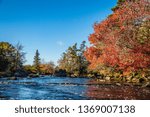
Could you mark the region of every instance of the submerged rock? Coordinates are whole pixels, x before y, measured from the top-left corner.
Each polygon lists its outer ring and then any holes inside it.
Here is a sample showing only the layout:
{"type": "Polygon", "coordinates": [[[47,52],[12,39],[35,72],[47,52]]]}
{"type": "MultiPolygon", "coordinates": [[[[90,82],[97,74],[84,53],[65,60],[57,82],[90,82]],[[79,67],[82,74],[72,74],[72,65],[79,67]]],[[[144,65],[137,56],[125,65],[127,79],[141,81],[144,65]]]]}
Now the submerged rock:
{"type": "Polygon", "coordinates": [[[11,78],[7,78],[10,80],[17,80],[17,77],[9,77],[11,78]]]}
{"type": "Polygon", "coordinates": [[[37,74],[29,74],[30,79],[31,78],[36,78],[40,76],[37,74]]]}

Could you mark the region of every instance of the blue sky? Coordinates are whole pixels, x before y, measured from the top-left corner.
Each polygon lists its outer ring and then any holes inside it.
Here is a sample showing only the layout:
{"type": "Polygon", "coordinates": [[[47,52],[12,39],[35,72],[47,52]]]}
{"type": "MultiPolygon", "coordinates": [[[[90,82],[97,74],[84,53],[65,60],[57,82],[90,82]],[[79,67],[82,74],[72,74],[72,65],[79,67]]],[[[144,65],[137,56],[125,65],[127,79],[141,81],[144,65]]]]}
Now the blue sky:
{"type": "Polygon", "coordinates": [[[24,50],[27,54],[26,55],[26,60],[27,60],[26,64],[32,64],[34,55],[37,48],[39,50],[41,59],[43,59],[46,61],[53,61],[57,64],[57,60],[61,57],[61,55],[68,47],[77,42],[79,44],[84,40],[88,42],[88,37],[93,31],[93,24],[98,21],[99,22],[106,18],[111,13],[111,8],[116,5],[117,0],[61,0],[0,0],[0,41],[7,41],[15,45],[18,41],[24,46],[24,50]]]}

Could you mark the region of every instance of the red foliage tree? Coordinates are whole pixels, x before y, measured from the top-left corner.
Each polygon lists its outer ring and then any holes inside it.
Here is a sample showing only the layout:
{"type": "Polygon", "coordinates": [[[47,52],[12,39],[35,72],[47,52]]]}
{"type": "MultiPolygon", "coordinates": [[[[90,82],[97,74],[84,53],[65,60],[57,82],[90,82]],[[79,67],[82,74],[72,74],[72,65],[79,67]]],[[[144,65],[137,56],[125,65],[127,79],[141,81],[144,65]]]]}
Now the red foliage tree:
{"type": "Polygon", "coordinates": [[[137,71],[143,69],[149,69],[150,65],[150,30],[149,32],[150,26],[150,2],[146,0],[138,0],[136,1],[126,0],[123,5],[116,10],[115,10],[113,14],[111,15],[105,20],[100,23],[95,24],[94,27],[94,33],[89,36],[89,40],[92,45],[88,48],[87,49],[85,53],[86,59],[91,63],[90,66],[91,69],[96,69],[101,68],[98,66],[106,66],[114,68],[117,70],[121,70],[125,72],[128,71],[133,71],[131,72],[137,71]]]}

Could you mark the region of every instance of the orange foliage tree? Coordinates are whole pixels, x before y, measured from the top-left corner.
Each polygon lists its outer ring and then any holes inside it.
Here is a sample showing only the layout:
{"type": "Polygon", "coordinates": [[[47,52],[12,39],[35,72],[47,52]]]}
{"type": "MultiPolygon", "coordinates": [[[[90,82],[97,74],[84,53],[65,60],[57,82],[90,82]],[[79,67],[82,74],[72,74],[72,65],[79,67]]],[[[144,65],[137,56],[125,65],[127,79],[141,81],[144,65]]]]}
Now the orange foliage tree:
{"type": "Polygon", "coordinates": [[[111,71],[119,71],[125,75],[127,73],[131,73],[139,71],[143,72],[149,70],[150,66],[150,12],[150,1],[146,0],[126,0],[116,11],[105,20],[100,23],[96,23],[94,26],[94,33],[89,36],[89,40],[91,44],[91,46],[86,50],[85,55],[86,58],[90,63],[89,69],[96,69],[100,71],[104,70],[109,71],[108,74],[111,71]]]}

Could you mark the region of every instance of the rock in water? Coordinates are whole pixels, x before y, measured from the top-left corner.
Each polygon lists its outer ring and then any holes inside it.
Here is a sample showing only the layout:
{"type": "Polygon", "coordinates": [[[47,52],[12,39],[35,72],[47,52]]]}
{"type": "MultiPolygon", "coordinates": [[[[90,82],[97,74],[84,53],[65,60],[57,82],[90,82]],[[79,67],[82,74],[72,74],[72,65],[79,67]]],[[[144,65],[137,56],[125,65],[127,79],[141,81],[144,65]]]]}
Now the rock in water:
{"type": "Polygon", "coordinates": [[[147,82],[142,85],[143,88],[148,86],[149,84],[150,86],[150,82],[147,82]]]}
{"type": "Polygon", "coordinates": [[[108,77],[105,77],[106,82],[107,81],[110,81],[111,78],[107,76],[108,77]]]}
{"type": "Polygon", "coordinates": [[[17,77],[11,77],[8,79],[13,80],[17,80],[17,77]]]}
{"type": "Polygon", "coordinates": [[[120,83],[116,83],[117,86],[121,86],[121,84],[120,83]]]}

